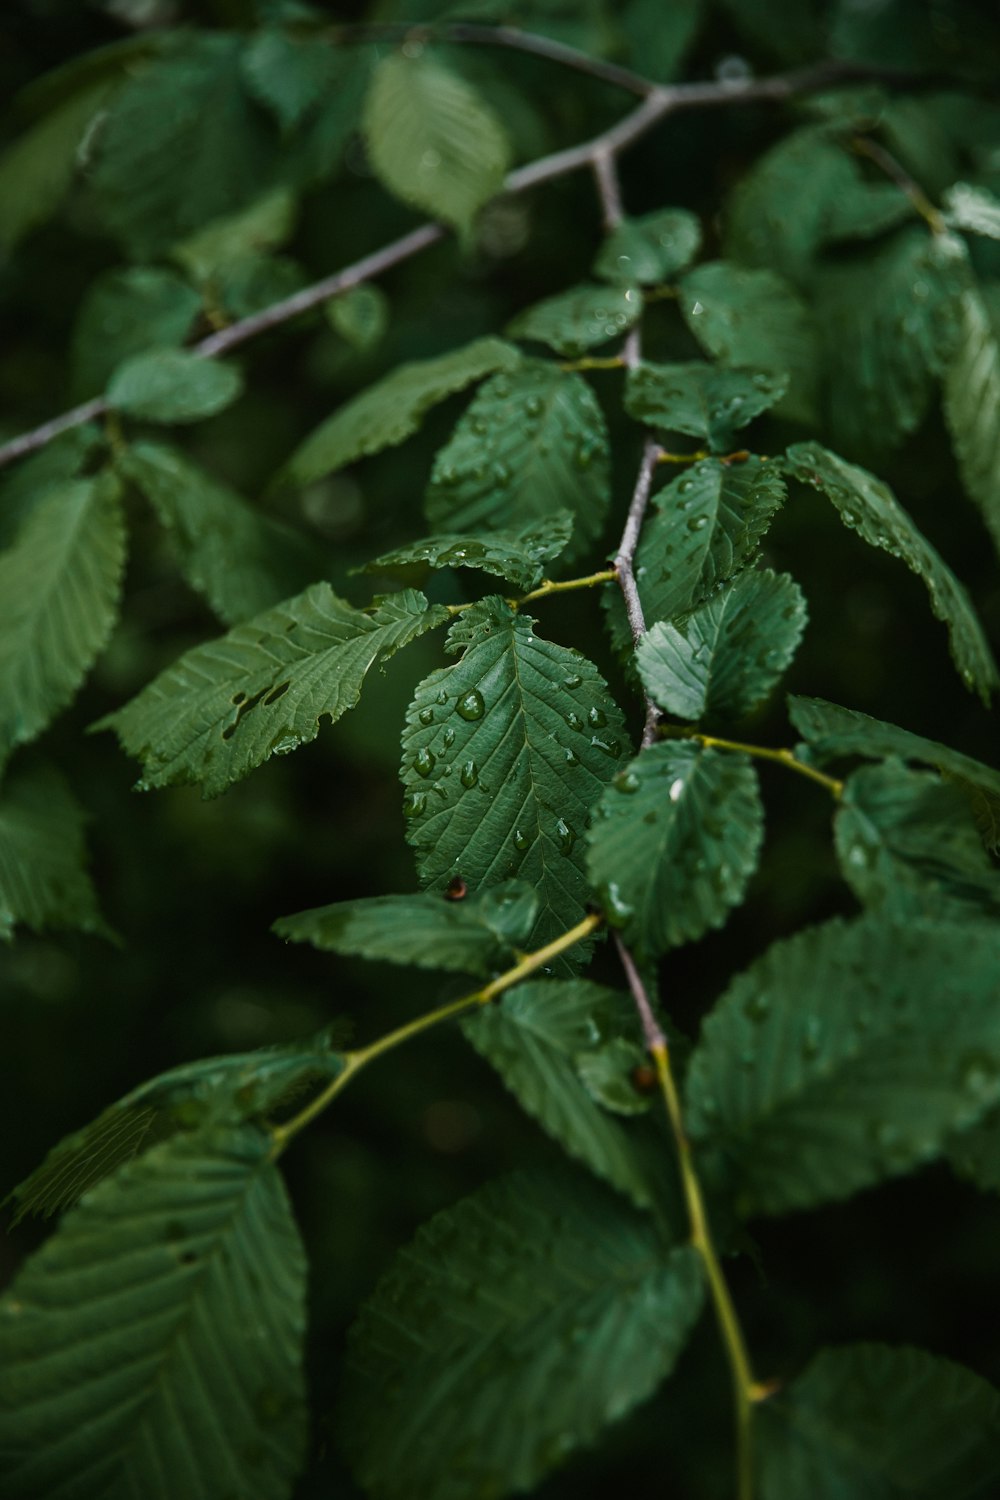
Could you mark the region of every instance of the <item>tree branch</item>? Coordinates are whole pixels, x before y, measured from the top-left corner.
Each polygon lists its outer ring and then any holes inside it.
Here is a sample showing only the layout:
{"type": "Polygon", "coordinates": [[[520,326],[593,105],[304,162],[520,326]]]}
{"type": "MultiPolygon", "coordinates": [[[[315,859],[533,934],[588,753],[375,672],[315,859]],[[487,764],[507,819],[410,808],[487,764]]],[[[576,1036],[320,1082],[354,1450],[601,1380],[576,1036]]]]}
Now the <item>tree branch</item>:
{"type": "MultiPolygon", "coordinates": [[[[651,84],[642,103],[610,128],[582,144],[551,154],[508,174],[503,191],[515,195],[584,167],[597,170],[598,160],[610,161],[670,113],[692,108],[706,108],[769,101],[774,102],[863,79],[887,78],[887,71],[837,63],[825,63],[815,67],[760,80],[694,83],[666,87],[651,84]]],[[[343,291],[389,269],[443,239],[448,231],[440,224],[426,223],[381,249],[277,303],[206,337],[191,348],[194,355],[212,359],[318,306],[343,291]]],[[[39,449],[65,431],[101,417],[110,409],[106,400],[99,396],[56,417],[0,446],[0,468],[39,449]]],[[[551,43],[543,54],[561,59],[575,50],[551,43]]],[[[492,36],[495,28],[481,28],[492,36]]],[[[514,33],[523,40],[529,34],[514,33]]]]}
{"type": "MultiPolygon", "coordinates": [[[[646,625],[633,569],[634,557],[651,490],[652,480],[659,456],[659,444],[651,437],[647,437],[643,451],[643,455],[625,525],[614,562],[615,570],[623,596],[630,629],[636,644],[645,633],[646,625]]],[[[646,696],[646,716],[641,745],[645,748],[654,742],[659,714],[655,704],[646,696]]]]}

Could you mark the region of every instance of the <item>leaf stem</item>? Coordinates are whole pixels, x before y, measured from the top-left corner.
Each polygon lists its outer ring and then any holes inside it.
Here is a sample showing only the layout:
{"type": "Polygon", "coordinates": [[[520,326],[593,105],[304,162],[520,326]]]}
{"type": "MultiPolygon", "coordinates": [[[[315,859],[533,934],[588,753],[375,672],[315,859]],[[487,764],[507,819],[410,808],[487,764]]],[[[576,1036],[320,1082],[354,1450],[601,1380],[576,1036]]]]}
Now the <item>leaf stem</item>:
{"type": "Polygon", "coordinates": [[[544,580],[536,589],[517,599],[508,601],[514,608],[551,594],[596,586],[617,580],[615,568],[608,568],[579,578],[561,581],[544,580]]]}
{"type": "Polygon", "coordinates": [[[605,370],[620,369],[626,367],[626,361],[622,355],[602,357],[582,357],[578,359],[560,362],[559,369],[566,372],[578,372],[594,370],[605,370]]]}
{"type": "Polygon", "coordinates": [[[277,1158],[300,1132],[326,1110],[356,1074],[372,1061],[402,1044],[449,1019],[489,1002],[593,933],[604,922],[600,914],[590,914],[554,940],[531,953],[522,956],[515,965],[479,989],[436,1008],[377,1039],[366,1047],[346,1053],[344,1067],[334,1080],[292,1119],[272,1129],[272,1157],[277,1158]]]}
{"type": "Polygon", "coordinates": [[[945,219],[924,190],[895,157],[879,143],[866,136],[859,136],[852,139],[851,148],[855,154],[869,159],[909,198],[915,210],[925,221],[936,236],[948,232],[945,219]]]}
{"type": "Polygon", "coordinates": [[[756,1382],[739,1320],[713,1240],[701,1188],[684,1125],[679,1094],[671,1066],[669,1044],[655,1016],[631,953],[616,933],[615,941],[643,1027],[648,1051],[652,1057],[676,1149],[691,1234],[691,1244],[702,1261],[717,1322],[731,1372],[735,1408],[738,1500],[752,1500],[753,1478],[752,1447],[752,1405],[772,1392],[772,1384],[756,1382]]]}
{"type": "Polygon", "coordinates": [[[680,726],[661,726],[660,733],[666,737],[692,739],[707,747],[743,753],[755,758],[769,760],[783,765],[825,787],[837,800],[842,796],[844,787],[843,782],[798,759],[790,749],[769,747],[724,739],[680,726]]]}

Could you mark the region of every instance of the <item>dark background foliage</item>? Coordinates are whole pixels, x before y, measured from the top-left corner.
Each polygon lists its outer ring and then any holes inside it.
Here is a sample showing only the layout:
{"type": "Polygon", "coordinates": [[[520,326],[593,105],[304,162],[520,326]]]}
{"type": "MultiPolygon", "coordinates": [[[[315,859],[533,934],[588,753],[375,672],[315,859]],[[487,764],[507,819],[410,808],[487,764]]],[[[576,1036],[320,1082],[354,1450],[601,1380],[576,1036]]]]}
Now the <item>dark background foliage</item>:
{"type": "MultiPolygon", "coordinates": [[[[283,944],[268,932],[276,916],[339,899],[415,888],[398,787],[399,728],[412,686],[439,660],[437,643],[421,641],[370,682],[359,709],[292,758],[276,760],[214,802],[187,788],[134,795],[134,768],[109,736],[84,733],[217,623],[180,578],[161,538],[136,504],[123,622],[78,700],[45,736],[44,748],[90,812],[89,842],[102,910],[120,941],[27,932],[0,954],[0,1010],[5,1082],[0,1097],[0,1184],[13,1186],[57,1139],[143,1079],[186,1059],[307,1035],[334,1016],[349,1015],[365,1040],[442,999],[437,980],[283,944]]],[[[391,312],[386,336],[369,352],[357,353],[316,313],[244,349],[247,392],[235,406],[190,430],[184,442],[201,464],[306,533],[336,589],[361,604],[368,592],[350,568],[420,531],[420,496],[432,461],[462,404],[445,402],[415,439],[297,494],[261,493],[293,446],[343,397],[409,357],[426,356],[502,326],[516,310],[586,274],[601,237],[599,206],[587,173],[488,208],[476,247],[448,239],[382,279],[391,312]]],[[[311,1259],[311,1373],[321,1418],[300,1497],[353,1493],[321,1425],[332,1407],[344,1327],[394,1249],[424,1218],[496,1173],[555,1153],[457,1033],[436,1031],[369,1072],[287,1158],[289,1181],[311,1259]]],[[[764,1223],[730,1272],[759,1370],[789,1372],[818,1344],[866,1338],[915,1342],[1000,1382],[1000,1347],[993,1307],[1000,1205],[936,1166],[832,1207],[764,1223]]],[[[790,505],[766,542],[767,563],[795,574],[810,601],[810,624],[787,687],[851,705],[997,762],[995,735],[986,712],[960,686],[917,581],[886,557],[861,550],[817,495],[790,505]]],[[[954,3],[707,5],[682,67],[685,78],[774,71],[845,50],[873,64],[942,72],[984,94],[1000,53],[1000,26],[987,6],[954,3]]],[[[86,173],[62,210],[0,269],[0,436],[11,436],[80,398],[72,357],[74,321],[89,284],[122,256],[96,210],[86,173]]],[[[769,842],[749,898],[723,929],[663,961],[663,998],[676,1022],[692,1032],[729,975],[782,934],[855,905],[834,868],[826,801],[803,782],[763,772],[769,842]]],[[[668,1389],[545,1485],[544,1495],[598,1495],[652,1473],[663,1492],[700,1500],[729,1493],[729,1415],[715,1330],[705,1318],[668,1389]]],[[[7,0],[0,18],[0,85],[11,139],[22,126],[33,80],[99,46],[177,25],[249,29],[283,7],[244,0],[113,5],[63,0],[7,0]]],[[[622,160],[622,189],[632,214],[671,203],[701,216],[710,256],[719,245],[720,209],[749,166],[804,106],[756,106],[669,118],[622,160]]],[[[938,410],[877,467],[969,588],[993,642],[1000,641],[1000,581],[983,524],[962,493],[938,410]]],[[[499,108],[524,160],[590,135],[624,111],[623,99],[606,85],[528,57],[447,48],[447,55],[499,108]]],[[[313,281],[407,229],[414,217],[374,182],[349,126],[340,168],[302,194],[296,231],[283,251],[291,280],[313,281]]],[[[498,15],[647,70],[657,58],[634,41],[662,6],[526,2],[498,15]]],[[[597,660],[623,703],[630,699],[590,593],[547,603],[546,630],[597,660]]],[[[639,446],[611,408],[617,505],[593,567],[619,534],[639,446]]],[[[693,348],[669,307],[650,317],[649,347],[684,359],[693,348]]],[[[428,18],[423,7],[399,3],[327,7],[335,20],[428,18]]],[[[0,1280],[6,1282],[45,1229],[26,1221],[0,1245],[0,1280]]],[[[753,725],[756,740],[789,742],[779,700],[753,725]]]]}

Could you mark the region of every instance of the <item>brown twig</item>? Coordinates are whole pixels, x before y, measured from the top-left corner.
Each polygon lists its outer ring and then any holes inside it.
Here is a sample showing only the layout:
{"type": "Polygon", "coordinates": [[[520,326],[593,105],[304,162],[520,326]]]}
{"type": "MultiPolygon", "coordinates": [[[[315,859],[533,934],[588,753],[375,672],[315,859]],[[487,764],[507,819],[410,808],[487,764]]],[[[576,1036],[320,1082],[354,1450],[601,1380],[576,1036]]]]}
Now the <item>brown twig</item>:
{"type": "MultiPolygon", "coordinates": [[[[633,569],[634,558],[651,490],[653,476],[658,460],[659,446],[654,438],[648,437],[644,445],[643,454],[623,532],[614,562],[617,579],[623,595],[629,625],[635,644],[646,632],[644,616],[633,569]]],[[[648,696],[645,701],[646,715],[641,745],[644,749],[655,740],[659,712],[648,696]]]]}

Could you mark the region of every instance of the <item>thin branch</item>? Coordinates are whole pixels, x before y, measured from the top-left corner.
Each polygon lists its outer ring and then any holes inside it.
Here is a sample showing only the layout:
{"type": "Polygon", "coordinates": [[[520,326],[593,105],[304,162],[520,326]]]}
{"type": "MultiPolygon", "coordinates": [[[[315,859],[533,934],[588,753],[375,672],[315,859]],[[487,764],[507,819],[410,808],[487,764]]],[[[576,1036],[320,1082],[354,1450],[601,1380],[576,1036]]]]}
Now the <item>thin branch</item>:
{"type": "Polygon", "coordinates": [[[679,1092],[672,1068],[668,1042],[655,1017],[632,954],[616,932],[615,942],[642,1025],[647,1048],[652,1057],[675,1145],[691,1233],[691,1244],[702,1262],[719,1330],[729,1363],[733,1387],[736,1428],[737,1466],[737,1491],[739,1500],[751,1500],[753,1486],[752,1437],[752,1406],[772,1393],[774,1385],[755,1380],[738,1315],[714,1243],[701,1187],[683,1120],[679,1092]]]}
{"type": "Polygon", "coordinates": [[[593,162],[594,173],[602,208],[603,225],[606,232],[610,233],[623,221],[624,213],[615,157],[611,152],[603,151],[594,156],[593,162]]]}
{"type": "Polygon", "coordinates": [[[644,98],[658,87],[655,82],[619,65],[592,56],[548,37],[507,26],[492,26],[460,22],[414,26],[403,23],[369,23],[347,24],[335,28],[327,35],[336,46],[380,42],[465,44],[493,46],[515,50],[565,66],[644,98]]]}
{"type": "Polygon", "coordinates": [[[924,190],[895,157],[879,143],[866,136],[857,136],[851,143],[855,154],[868,158],[909,198],[915,210],[927,222],[935,236],[947,233],[947,225],[944,218],[924,190]]]}
{"type": "Polygon", "coordinates": [[[599,914],[591,914],[547,944],[531,953],[522,955],[512,967],[482,987],[437,1008],[384,1035],[366,1047],[346,1053],[343,1068],[336,1078],[294,1117],[272,1129],[272,1156],[277,1157],[297,1135],[326,1109],[359,1071],[369,1063],[400,1045],[445,1021],[488,1003],[594,933],[604,922],[599,914]]]}
{"type": "MultiPolygon", "coordinates": [[[[646,629],[643,610],[633,570],[634,557],[651,490],[653,476],[658,461],[659,447],[654,438],[648,437],[644,445],[643,454],[625,525],[614,562],[615,570],[623,596],[629,625],[634,642],[638,643],[646,629]]],[[[646,714],[641,746],[645,749],[655,738],[659,712],[648,696],[645,700],[646,714]]]]}
{"type": "MultiPolygon", "coordinates": [[[[653,85],[641,104],[616,124],[585,143],[549,155],[508,174],[503,191],[515,195],[584,167],[593,167],[599,157],[612,158],[632,144],[668,114],[690,108],[704,108],[789,99],[795,96],[862,79],[892,78],[906,82],[905,75],[886,75],[886,71],[836,63],[825,63],[816,67],[760,80],[686,84],[664,87],[653,85]]],[[[444,238],[448,230],[438,224],[428,223],[340,271],[267,308],[214,333],[193,346],[192,353],[211,359],[324,303],[337,294],[396,265],[444,238]]],[[[0,467],[41,448],[61,433],[102,416],[110,409],[104,397],[79,405],[0,446],[0,467]]]]}
{"type": "Polygon", "coordinates": [[[822,786],[838,799],[843,795],[844,782],[797,758],[792,750],[785,748],[775,748],[720,738],[681,726],[666,726],[660,732],[670,738],[680,738],[692,740],[708,748],[716,748],[778,763],[822,786]]]}

